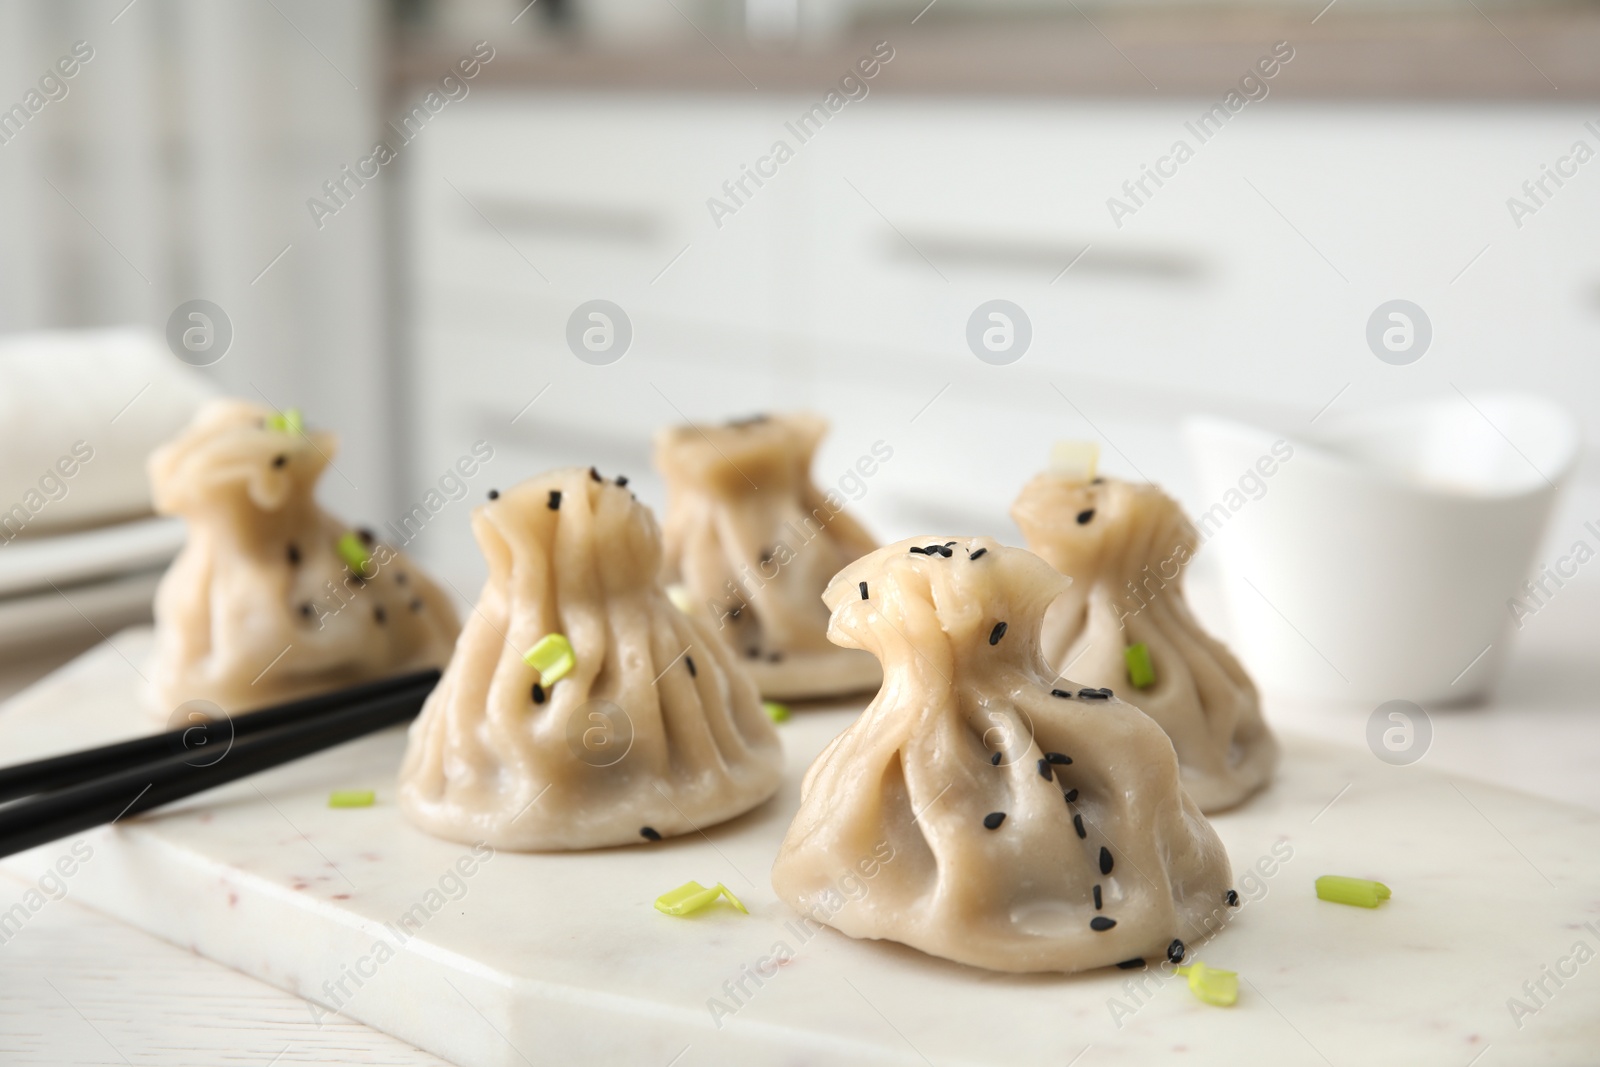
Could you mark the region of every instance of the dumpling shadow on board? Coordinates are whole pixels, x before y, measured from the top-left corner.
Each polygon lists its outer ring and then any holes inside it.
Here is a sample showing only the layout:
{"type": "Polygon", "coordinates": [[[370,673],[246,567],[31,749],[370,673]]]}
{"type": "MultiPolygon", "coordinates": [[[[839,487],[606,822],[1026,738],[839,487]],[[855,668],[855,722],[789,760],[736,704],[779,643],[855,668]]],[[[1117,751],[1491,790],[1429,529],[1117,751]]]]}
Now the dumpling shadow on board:
{"type": "Polygon", "coordinates": [[[880,549],[840,572],[826,592],[833,641],[872,652],[884,666],[885,684],[860,717],[830,742],[803,777],[801,802],[773,868],[773,888],[800,913],[855,937],[895,940],[952,961],[1003,971],[1076,971],[1182,952],[1182,942],[1210,934],[1231,886],[1227,857],[1220,840],[1180,785],[1177,759],[1162,729],[1137,708],[1100,689],[1056,681],[1039,653],[1039,634],[1045,610],[1067,581],[1034,554],[981,538],[913,539],[880,549]],[[840,892],[839,880],[859,871],[869,887],[855,900],[840,892]]]}
{"type": "Polygon", "coordinates": [[[488,562],[489,575],[443,677],[411,728],[400,776],[400,805],[412,822],[435,836],[515,851],[559,851],[644,843],[696,832],[749,812],[776,793],[781,779],[782,747],[753,684],[728,648],[700,621],[675,608],[660,584],[661,541],[654,517],[623,484],[577,468],[554,471],[519,484],[473,511],[473,532],[488,562]]]}
{"type": "Polygon", "coordinates": [[[207,401],[180,437],[156,450],[147,462],[156,511],[186,520],[186,543],[160,583],[154,605],[156,632],[146,704],[164,720],[189,701],[202,701],[230,714],[404,672],[443,665],[460,628],[452,601],[410,559],[365,531],[352,529],[321,509],[314,497],[316,485],[338,447],[333,434],[304,428],[298,416],[236,399],[207,401]]]}
{"type": "Polygon", "coordinates": [[[708,624],[737,655],[765,697],[783,700],[823,698],[870,691],[882,678],[875,660],[858,650],[836,647],[827,640],[828,613],[820,596],[838,569],[876,548],[876,542],[848,512],[835,492],[824,493],[812,482],[811,467],[816,450],[827,430],[827,422],[814,414],[793,413],[755,416],[721,425],[692,425],[667,428],[656,436],[655,455],[668,489],[663,577],[682,607],[708,624]]]}
{"type": "Polygon", "coordinates": [[[1067,670],[1090,685],[1125,692],[1166,731],[1176,749],[1186,789],[1206,813],[1223,811],[1244,801],[1270,781],[1279,759],[1278,745],[1263,716],[1257,687],[1228,648],[1205,632],[1184,599],[1183,572],[1199,545],[1199,534],[1178,504],[1154,485],[1046,471],[1027,483],[1011,509],[1031,548],[1072,582],[1047,611],[1042,632],[1044,657],[1057,670],[1067,670]],[[1135,671],[1149,673],[1135,685],[1135,671]]]}

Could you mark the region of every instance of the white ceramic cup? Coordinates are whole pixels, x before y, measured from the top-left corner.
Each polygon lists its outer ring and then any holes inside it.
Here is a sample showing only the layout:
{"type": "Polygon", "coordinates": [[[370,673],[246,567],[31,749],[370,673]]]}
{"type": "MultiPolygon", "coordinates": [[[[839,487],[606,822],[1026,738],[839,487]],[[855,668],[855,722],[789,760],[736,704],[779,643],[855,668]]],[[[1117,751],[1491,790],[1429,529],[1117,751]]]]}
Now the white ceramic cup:
{"type": "Polygon", "coordinates": [[[1184,428],[1203,498],[1219,505],[1195,516],[1209,548],[1220,556],[1240,654],[1264,688],[1324,700],[1463,702],[1482,696],[1498,674],[1510,641],[1511,602],[1528,576],[1558,488],[1572,469],[1580,445],[1576,420],[1565,408],[1537,397],[1499,392],[1472,398],[1453,396],[1330,421],[1313,440],[1295,440],[1266,430],[1207,417],[1190,418],[1184,428]]]}

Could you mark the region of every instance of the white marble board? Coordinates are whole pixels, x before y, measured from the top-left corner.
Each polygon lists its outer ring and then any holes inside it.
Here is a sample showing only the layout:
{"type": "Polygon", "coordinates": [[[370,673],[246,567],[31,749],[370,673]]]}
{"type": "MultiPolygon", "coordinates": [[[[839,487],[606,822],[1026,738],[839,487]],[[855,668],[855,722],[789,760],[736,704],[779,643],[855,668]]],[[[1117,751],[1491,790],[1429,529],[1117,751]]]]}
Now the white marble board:
{"type": "MultiPolygon", "coordinates": [[[[1192,953],[1243,976],[1238,1006],[1209,1008],[1159,971],[1105,971],[1079,976],[1010,976],[963,968],[894,944],[854,941],[827,930],[804,939],[768,885],[768,868],[797,799],[800,773],[856,709],[802,711],[782,726],[789,771],[780,795],[747,817],[692,837],[587,854],[471,857],[472,849],[429,838],[407,825],[392,802],[403,732],[389,731],[136,819],[5,860],[11,874],[34,880],[64,856],[77,856],[64,882],[72,899],[307,998],[312,1017],[335,1009],[464,1066],[600,1062],[650,1065],[929,1064],[1079,1065],[1130,1063],[1495,1065],[1600,1062],[1600,881],[1600,815],[1416,767],[1390,767],[1369,754],[1290,737],[1277,785],[1240,811],[1216,818],[1244,901],[1227,929],[1192,953]],[[748,918],[721,907],[691,919],[671,919],[652,909],[654,896],[687,880],[727,883],[752,909],[748,918]],[[1376,912],[1317,901],[1312,881],[1324,872],[1381,878],[1395,897],[1376,912]],[[374,809],[329,810],[330,789],[375,788],[374,809]],[[781,941],[794,957],[758,982],[749,976],[781,941]]],[[[9,763],[131,735],[148,728],[136,698],[150,634],[134,629],[93,650],[0,708],[0,758],[9,763]]]]}

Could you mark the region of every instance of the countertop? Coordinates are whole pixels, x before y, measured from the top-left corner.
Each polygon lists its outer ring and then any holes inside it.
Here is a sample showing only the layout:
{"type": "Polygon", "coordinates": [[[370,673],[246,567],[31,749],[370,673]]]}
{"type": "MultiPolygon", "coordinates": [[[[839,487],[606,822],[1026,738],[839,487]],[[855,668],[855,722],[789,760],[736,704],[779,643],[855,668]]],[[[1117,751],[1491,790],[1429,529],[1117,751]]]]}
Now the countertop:
{"type": "MultiPolygon", "coordinates": [[[[569,90],[699,92],[815,91],[835,83],[881,40],[895,48],[893,66],[874,85],[874,92],[1133,99],[1196,95],[1210,98],[1227,91],[1278,41],[1289,42],[1295,54],[1292,76],[1273,81],[1273,95],[1314,100],[1474,100],[1569,101],[1600,96],[1600,67],[1592,61],[1600,42],[1600,12],[1581,7],[1503,9],[1489,4],[1397,12],[1340,5],[1335,2],[1294,11],[1265,9],[1071,10],[1040,16],[946,17],[936,4],[911,5],[904,17],[867,21],[821,39],[781,45],[755,45],[718,26],[671,20],[646,42],[604,42],[577,35],[535,39],[490,25],[481,32],[495,41],[496,59],[482,69],[478,85],[548,91],[569,90]]],[[[423,35],[401,39],[388,73],[392,92],[435,81],[461,55],[462,43],[423,35]]]]}

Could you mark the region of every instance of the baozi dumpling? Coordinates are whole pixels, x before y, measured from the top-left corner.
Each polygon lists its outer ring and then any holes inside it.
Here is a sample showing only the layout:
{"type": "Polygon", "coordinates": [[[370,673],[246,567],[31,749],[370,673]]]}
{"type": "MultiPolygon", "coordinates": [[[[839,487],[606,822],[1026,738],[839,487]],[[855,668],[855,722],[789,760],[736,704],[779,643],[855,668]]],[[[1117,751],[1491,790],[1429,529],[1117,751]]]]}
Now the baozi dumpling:
{"type": "Polygon", "coordinates": [[[203,700],[230,714],[386,676],[443,665],[460,628],[450,599],[402,554],[365,531],[351,529],[321,509],[313,498],[317,482],[338,447],[333,434],[300,428],[298,418],[241,400],[217,399],[204,404],[180,437],[153,452],[147,465],[156,511],[186,520],[187,542],[159,584],[154,605],[156,632],[149,703],[165,718],[188,701],[203,700]]]}
{"type": "Polygon", "coordinates": [[[1230,868],[1220,839],[1181,787],[1173,748],[1157,724],[1129,703],[1054,678],[1039,652],[1042,613],[1068,582],[1036,555],[981,538],[908,540],[883,548],[841,571],[826,591],[834,642],[871,651],[884,666],[884,685],[862,715],[824,750],[803,779],[801,804],[772,869],[774,890],[800,912],[854,937],[896,940],[946,959],[1002,971],[1078,971],[1130,960],[1183,954],[1183,944],[1215,930],[1227,915],[1230,868]],[[873,870],[867,893],[845,901],[836,890],[845,874],[873,870]]]}
{"type": "Polygon", "coordinates": [[[828,613],[820,598],[830,578],[842,567],[877,547],[875,541],[844,509],[836,494],[822,494],[811,481],[811,461],[828,425],[818,416],[805,414],[761,415],[720,426],[684,426],[667,429],[656,437],[656,458],[670,494],[664,526],[666,582],[681,589],[683,606],[710,622],[743,662],[763,695],[775,699],[822,697],[870,690],[881,678],[877,664],[864,653],[832,646],[826,637],[828,613]]]}
{"type": "Polygon", "coordinates": [[[692,832],[744,813],[773,795],[780,783],[781,743],[752,683],[726,648],[702,623],[675,608],[660,585],[661,539],[652,514],[629,490],[591,470],[558,470],[520,484],[472,512],[474,531],[490,573],[443,677],[412,727],[400,777],[400,805],[414,823],[436,836],[511,850],[570,850],[619,845],[692,832]],[[571,647],[571,664],[536,669],[524,657],[541,644],[571,647]]]}
{"type": "Polygon", "coordinates": [[[1177,752],[1185,787],[1205,812],[1220,811],[1237,804],[1270,781],[1279,754],[1276,742],[1264,720],[1256,686],[1229,650],[1202,630],[1183,594],[1183,570],[1198,546],[1197,532],[1176,502],[1154,485],[1044,473],[1033,479],[1018,497],[1011,511],[1032,549],[1073,582],[1046,614],[1042,642],[1047,662],[1092,684],[1125,692],[1168,733],[1177,752]],[[1144,644],[1155,679],[1142,689],[1132,690],[1125,649],[1144,644]]]}

